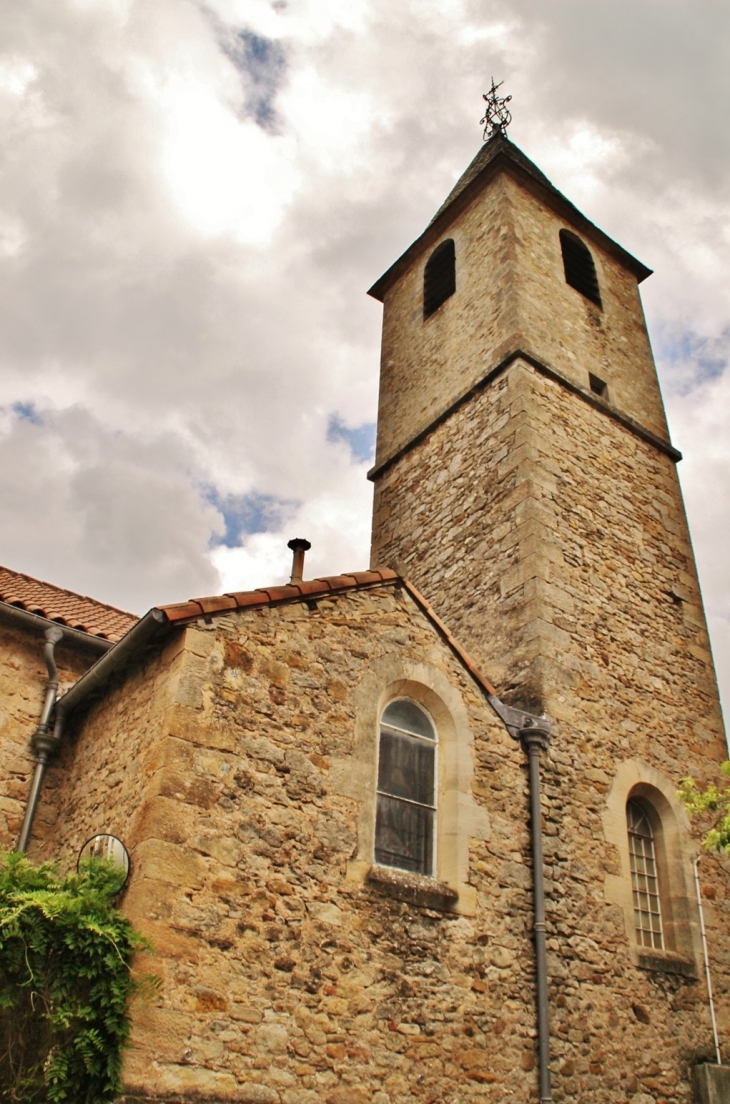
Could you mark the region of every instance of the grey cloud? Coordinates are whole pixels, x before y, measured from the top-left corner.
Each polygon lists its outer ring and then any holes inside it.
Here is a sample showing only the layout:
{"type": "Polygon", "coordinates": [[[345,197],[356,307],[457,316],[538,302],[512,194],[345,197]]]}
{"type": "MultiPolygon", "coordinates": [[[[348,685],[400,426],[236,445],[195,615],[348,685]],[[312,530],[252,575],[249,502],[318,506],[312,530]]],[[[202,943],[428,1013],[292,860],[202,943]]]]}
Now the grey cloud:
{"type": "Polygon", "coordinates": [[[540,96],[544,102],[536,116],[541,126],[559,125],[566,117],[585,115],[603,126],[651,136],[665,168],[699,177],[705,186],[726,188],[730,133],[720,118],[727,100],[729,77],[730,8],[721,0],[707,0],[701,6],[684,0],[594,0],[589,5],[576,0],[551,0],[549,8],[538,0],[518,0],[510,6],[539,37],[541,49],[535,52],[528,96],[532,107],[540,96]]]}
{"type": "Polygon", "coordinates": [[[61,414],[49,412],[40,421],[14,417],[0,436],[0,516],[3,520],[3,562],[11,567],[104,599],[134,612],[142,612],[151,605],[200,592],[216,592],[219,576],[205,554],[210,536],[223,531],[223,517],[196,490],[186,470],[186,459],[174,437],[147,439],[106,429],[86,411],[73,407],[61,414]]]}
{"type": "MultiPolygon", "coordinates": [[[[730,320],[723,290],[730,273],[727,131],[719,116],[728,98],[728,5],[658,0],[519,0],[442,6],[369,0],[359,25],[334,10],[332,27],[300,27],[307,4],[274,7],[265,24],[225,22],[224,4],[134,0],[126,7],[28,0],[0,6],[4,32],[0,63],[31,62],[38,72],[23,96],[0,89],[0,401],[15,408],[0,441],[7,478],[0,494],[0,561],[137,609],[154,602],[217,589],[216,556],[234,555],[240,537],[263,574],[298,522],[317,530],[316,571],[350,570],[366,565],[368,492],[358,430],[375,419],[380,307],[365,295],[367,288],[420,232],[481,143],[481,95],[493,73],[514,96],[512,136],[596,222],[658,270],[643,291],[667,392],[686,405],[670,407],[675,435],[688,458],[684,480],[700,561],[718,565],[726,543],[708,516],[693,456],[708,396],[707,369],[724,380],[724,342],[730,320]],[[164,158],[168,109],[161,92],[182,75],[198,82],[272,148],[284,148],[293,189],[265,246],[245,244],[233,231],[205,232],[191,223],[171,190],[164,158]],[[615,155],[598,158],[588,183],[569,154],[571,135],[584,128],[615,144],[615,155]],[[357,522],[342,512],[353,502],[354,480],[363,482],[357,522]],[[58,538],[54,547],[38,537],[49,526],[58,538]],[[324,99],[305,100],[319,80],[324,99]],[[694,420],[681,417],[691,399],[694,420]]],[[[704,574],[708,602],[720,618],[730,589],[726,568],[714,566],[704,574]]],[[[730,633],[717,658],[730,671],[730,633]]],[[[726,478],[730,460],[722,456],[712,480],[726,478]]],[[[714,432],[728,434],[727,417],[714,432]]]]}

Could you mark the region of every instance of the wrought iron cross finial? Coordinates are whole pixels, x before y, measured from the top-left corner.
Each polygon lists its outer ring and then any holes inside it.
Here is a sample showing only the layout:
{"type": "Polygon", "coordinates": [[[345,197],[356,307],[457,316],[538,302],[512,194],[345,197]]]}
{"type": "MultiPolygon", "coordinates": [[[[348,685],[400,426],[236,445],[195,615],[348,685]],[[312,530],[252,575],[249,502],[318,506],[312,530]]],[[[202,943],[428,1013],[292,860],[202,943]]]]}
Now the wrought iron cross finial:
{"type": "Polygon", "coordinates": [[[496,85],[492,76],[490,90],[482,96],[487,105],[484,117],[480,121],[480,125],[484,125],[483,140],[487,141],[497,131],[504,133],[511,120],[511,114],[506,105],[511,101],[512,95],[501,98],[497,96],[497,91],[502,85],[504,81],[496,85]]]}

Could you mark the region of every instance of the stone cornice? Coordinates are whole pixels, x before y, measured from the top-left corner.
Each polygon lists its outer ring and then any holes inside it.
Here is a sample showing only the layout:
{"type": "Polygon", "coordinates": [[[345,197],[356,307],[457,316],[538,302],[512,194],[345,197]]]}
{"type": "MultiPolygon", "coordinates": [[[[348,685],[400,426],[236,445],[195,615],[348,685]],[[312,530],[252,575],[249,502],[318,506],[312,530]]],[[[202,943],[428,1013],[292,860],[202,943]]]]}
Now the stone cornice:
{"type": "Polygon", "coordinates": [[[609,403],[571,381],[553,368],[521,349],[515,349],[408,441],[374,467],[368,473],[368,479],[374,482],[450,417],[474,396],[487,387],[516,361],[521,360],[527,363],[542,375],[554,381],[592,407],[618,423],[634,435],[665,454],[674,462],[682,460],[682,454],[667,440],[647,429],[630,417],[618,410],[609,403]]]}

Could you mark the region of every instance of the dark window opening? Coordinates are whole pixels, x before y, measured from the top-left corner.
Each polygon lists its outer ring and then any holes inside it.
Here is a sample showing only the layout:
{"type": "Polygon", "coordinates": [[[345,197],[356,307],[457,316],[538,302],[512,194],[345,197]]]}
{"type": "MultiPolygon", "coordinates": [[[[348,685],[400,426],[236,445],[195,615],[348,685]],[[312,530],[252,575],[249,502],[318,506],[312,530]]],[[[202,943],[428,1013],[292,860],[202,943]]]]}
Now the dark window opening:
{"type": "Polygon", "coordinates": [[[436,248],[427,261],[424,272],[424,302],[423,311],[425,320],[441,306],[444,301],[454,294],[456,289],[455,268],[455,247],[453,239],[446,239],[436,248]]]}
{"type": "Polygon", "coordinates": [[[664,946],[659,883],[653,829],[646,811],[639,802],[630,799],[627,805],[627,821],[636,935],[638,945],[661,950],[664,946]]]}
{"type": "Polygon", "coordinates": [[[587,246],[577,235],[565,229],[560,229],[560,238],[566,283],[602,309],[602,302],[593,258],[587,246]]]}
{"type": "Polygon", "coordinates": [[[429,876],[433,874],[434,859],[436,734],[431,720],[422,708],[407,699],[397,699],[388,705],[382,714],[380,731],[375,841],[375,862],[382,865],[429,876]]]}
{"type": "Polygon", "coordinates": [[[589,372],[589,383],[591,391],[600,397],[606,399],[608,398],[608,390],[606,382],[593,374],[589,372]]]}

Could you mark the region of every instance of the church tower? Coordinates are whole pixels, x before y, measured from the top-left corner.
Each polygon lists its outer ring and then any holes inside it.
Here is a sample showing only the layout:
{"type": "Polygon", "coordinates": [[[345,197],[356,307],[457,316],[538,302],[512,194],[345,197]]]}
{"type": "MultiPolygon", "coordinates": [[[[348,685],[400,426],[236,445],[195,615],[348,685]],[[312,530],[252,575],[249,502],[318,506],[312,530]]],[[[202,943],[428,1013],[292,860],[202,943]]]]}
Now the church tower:
{"type": "MultiPolygon", "coordinates": [[[[424,232],[369,290],[384,306],[377,454],[370,476],[375,486],[371,566],[391,566],[414,583],[495,686],[504,702],[549,716],[554,724],[544,798],[552,1034],[559,1044],[554,1066],[564,1099],[588,1099],[610,1065],[621,1065],[627,1098],[689,1100],[689,1068],[712,1052],[692,864],[696,846],[675,795],[680,778],[717,779],[717,765],[727,756],[717,687],[694,559],[676,469],[680,456],[670,440],[638,287],[651,272],[579,212],[497,126],[424,232]],[[561,1068],[560,1041],[579,1034],[582,1041],[561,1068]]],[[[700,866],[715,904],[706,902],[720,1028],[730,1049],[727,929],[719,904],[725,891],[719,863],[708,856],[700,866]]]]}

